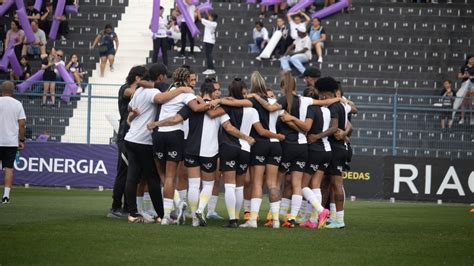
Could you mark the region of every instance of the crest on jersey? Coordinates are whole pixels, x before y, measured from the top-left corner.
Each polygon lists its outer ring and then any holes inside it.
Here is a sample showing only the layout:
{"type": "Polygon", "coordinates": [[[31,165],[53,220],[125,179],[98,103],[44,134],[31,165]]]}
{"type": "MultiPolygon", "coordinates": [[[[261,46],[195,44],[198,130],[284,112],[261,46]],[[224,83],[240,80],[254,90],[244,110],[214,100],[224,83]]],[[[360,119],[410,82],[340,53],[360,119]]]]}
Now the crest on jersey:
{"type": "Polygon", "coordinates": [[[305,162],[297,161],[296,163],[300,168],[304,168],[306,164],[305,162]]]}
{"type": "Polygon", "coordinates": [[[281,161],[281,156],[276,156],[272,158],[278,163],[282,162],[281,161]]]}
{"type": "Polygon", "coordinates": [[[287,170],[290,168],[291,164],[292,163],[283,163],[281,164],[283,167],[284,168],[287,170]]]}
{"type": "Polygon", "coordinates": [[[337,170],[341,172],[343,172],[343,166],[337,166],[337,170]]]}
{"type": "Polygon", "coordinates": [[[324,166],[327,168],[329,165],[329,163],[324,163],[324,166]]]}
{"type": "Polygon", "coordinates": [[[212,168],[213,164],[211,163],[206,163],[208,164],[203,164],[204,168],[206,168],[208,170],[212,168]]]}
{"type": "Polygon", "coordinates": [[[164,154],[160,152],[157,152],[156,155],[158,159],[162,159],[164,156],[164,154]]]}
{"type": "Polygon", "coordinates": [[[188,158],[186,158],[185,161],[190,164],[194,164],[195,160],[188,158]]]}
{"type": "Polygon", "coordinates": [[[169,154],[168,155],[172,158],[173,158],[173,159],[177,157],[178,154],[177,151],[171,151],[167,153],[169,154]]]}
{"type": "Polygon", "coordinates": [[[239,166],[242,170],[246,170],[248,166],[247,164],[240,164],[239,166]]]}
{"type": "Polygon", "coordinates": [[[315,164],[310,164],[310,166],[313,171],[317,171],[319,167],[319,165],[315,164]]]}

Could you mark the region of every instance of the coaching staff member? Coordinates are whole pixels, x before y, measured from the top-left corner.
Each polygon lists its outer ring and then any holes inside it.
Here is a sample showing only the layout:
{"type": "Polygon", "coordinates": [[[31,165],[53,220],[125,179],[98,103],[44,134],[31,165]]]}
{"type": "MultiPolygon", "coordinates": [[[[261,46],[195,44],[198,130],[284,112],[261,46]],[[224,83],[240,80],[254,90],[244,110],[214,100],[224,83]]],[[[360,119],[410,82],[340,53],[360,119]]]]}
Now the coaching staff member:
{"type": "Polygon", "coordinates": [[[0,85],[0,89],[2,97],[0,97],[0,159],[2,167],[4,170],[4,183],[5,185],[4,192],[1,203],[6,204],[10,202],[10,192],[13,181],[13,168],[17,150],[21,150],[24,148],[25,136],[25,124],[26,118],[22,103],[12,97],[13,93],[14,85],[12,82],[6,81],[0,85]]]}

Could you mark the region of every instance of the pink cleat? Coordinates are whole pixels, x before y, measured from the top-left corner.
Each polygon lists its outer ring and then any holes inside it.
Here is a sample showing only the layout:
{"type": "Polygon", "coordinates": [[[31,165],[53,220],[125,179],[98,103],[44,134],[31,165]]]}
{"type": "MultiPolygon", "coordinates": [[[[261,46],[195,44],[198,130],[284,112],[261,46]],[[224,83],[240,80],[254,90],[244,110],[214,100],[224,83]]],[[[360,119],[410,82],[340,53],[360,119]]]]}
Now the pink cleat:
{"type": "Polygon", "coordinates": [[[325,227],[326,221],[328,219],[329,215],[329,210],[327,209],[325,209],[319,213],[318,218],[319,222],[318,227],[320,229],[325,227]]]}
{"type": "Polygon", "coordinates": [[[307,220],[303,223],[300,224],[300,227],[303,228],[307,228],[314,229],[318,228],[318,224],[314,222],[313,222],[309,219],[307,220]]]}

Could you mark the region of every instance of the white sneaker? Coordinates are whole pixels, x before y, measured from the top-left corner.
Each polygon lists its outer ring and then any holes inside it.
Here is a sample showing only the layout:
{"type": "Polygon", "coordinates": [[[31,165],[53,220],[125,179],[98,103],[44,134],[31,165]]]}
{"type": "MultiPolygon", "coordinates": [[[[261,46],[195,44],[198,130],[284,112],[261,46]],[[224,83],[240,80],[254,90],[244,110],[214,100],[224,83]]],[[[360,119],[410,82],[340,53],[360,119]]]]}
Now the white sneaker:
{"type": "Polygon", "coordinates": [[[140,212],[141,216],[142,215],[144,222],[145,223],[154,223],[155,221],[153,217],[154,216],[152,216],[145,212],[140,212]]]}
{"type": "Polygon", "coordinates": [[[262,61],[262,59],[259,55],[257,58],[256,56],[256,60],[261,61],[262,61]]]}
{"type": "Polygon", "coordinates": [[[322,63],[323,62],[323,58],[321,57],[318,58],[318,63],[322,63]]]}
{"type": "Polygon", "coordinates": [[[216,71],[213,69],[209,69],[210,72],[209,72],[212,76],[212,74],[216,74],[216,71]]]}
{"type": "Polygon", "coordinates": [[[474,125],[474,119],[472,119],[471,118],[470,123],[471,126],[474,125]]]}
{"type": "Polygon", "coordinates": [[[272,225],[273,228],[276,229],[280,228],[280,221],[278,220],[273,220],[272,225]]]}
{"type": "Polygon", "coordinates": [[[110,71],[113,72],[114,72],[114,66],[112,65],[110,65],[110,71]]]}
{"type": "Polygon", "coordinates": [[[464,119],[462,119],[459,121],[459,125],[463,125],[464,123],[464,119]]]}
{"type": "Polygon", "coordinates": [[[185,213],[187,206],[186,202],[182,201],[179,203],[178,210],[177,219],[177,223],[178,225],[186,223],[185,222],[185,218],[186,220],[185,213]]]}
{"type": "Polygon", "coordinates": [[[239,228],[257,228],[257,223],[258,222],[249,220],[247,221],[243,224],[240,225],[239,228]]]}
{"type": "Polygon", "coordinates": [[[172,224],[172,222],[171,218],[167,217],[164,217],[161,222],[161,225],[168,225],[172,224]]]}
{"type": "Polygon", "coordinates": [[[208,69],[206,70],[201,74],[208,75],[213,74],[211,69],[208,69]]]}

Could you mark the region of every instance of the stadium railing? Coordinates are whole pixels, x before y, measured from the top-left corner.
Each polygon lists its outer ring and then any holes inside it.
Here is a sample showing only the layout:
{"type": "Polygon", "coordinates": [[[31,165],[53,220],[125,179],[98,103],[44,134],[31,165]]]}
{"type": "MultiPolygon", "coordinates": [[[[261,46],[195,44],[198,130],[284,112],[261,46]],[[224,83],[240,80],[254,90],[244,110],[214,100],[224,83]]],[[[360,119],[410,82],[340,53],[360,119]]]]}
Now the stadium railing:
{"type": "MultiPolygon", "coordinates": [[[[438,96],[393,94],[357,93],[346,93],[345,96],[357,105],[358,113],[352,116],[353,131],[351,139],[355,154],[457,158],[473,157],[474,145],[474,107],[472,103],[474,99],[463,98],[471,103],[470,108],[464,108],[464,124],[459,124],[461,109],[442,108],[443,97],[438,96]],[[452,118],[454,113],[452,129],[441,129],[441,117],[444,115],[452,118]]],[[[83,84],[84,92],[76,95],[71,95],[68,102],[62,100],[64,83],[57,82],[57,103],[55,108],[41,106],[43,83],[38,81],[25,93],[17,92],[15,96],[22,101],[28,118],[27,123],[30,129],[30,139],[34,141],[42,134],[49,134],[49,141],[91,144],[107,144],[114,143],[119,119],[117,99],[119,85],[105,84],[83,84]]],[[[445,126],[448,128],[449,120],[445,126]]]]}

